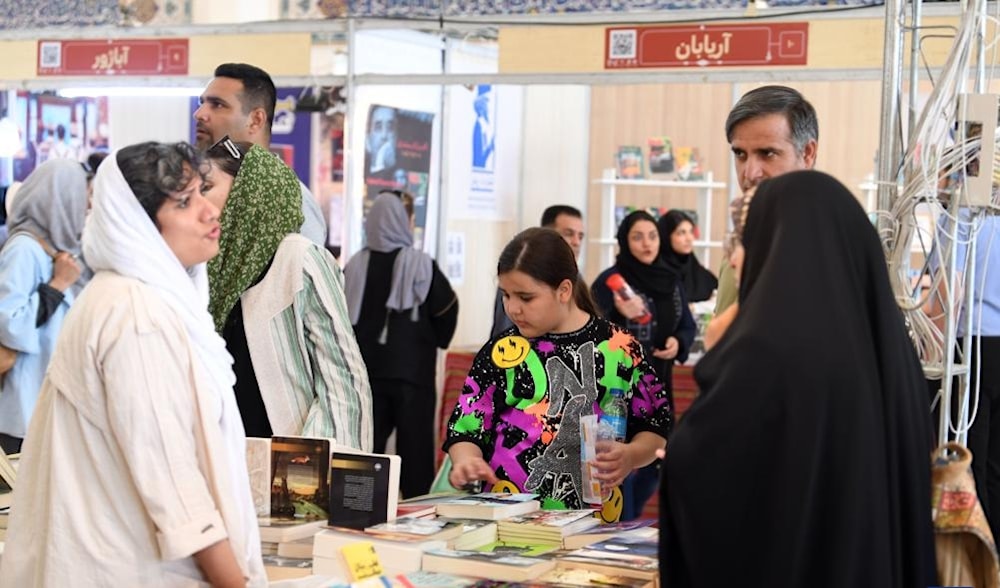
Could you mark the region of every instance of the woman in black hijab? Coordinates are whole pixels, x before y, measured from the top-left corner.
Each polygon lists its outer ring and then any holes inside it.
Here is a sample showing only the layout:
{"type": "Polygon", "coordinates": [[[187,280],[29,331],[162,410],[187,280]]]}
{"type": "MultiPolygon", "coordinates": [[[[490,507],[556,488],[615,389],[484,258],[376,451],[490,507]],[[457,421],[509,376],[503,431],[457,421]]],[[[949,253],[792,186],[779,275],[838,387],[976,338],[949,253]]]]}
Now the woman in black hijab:
{"type": "Polygon", "coordinates": [[[718,285],[718,279],[708,270],[703,267],[693,253],[694,223],[686,213],[678,210],[671,210],[660,218],[657,224],[661,238],[660,255],[666,264],[680,275],[687,298],[690,302],[698,302],[708,300],[718,285]]]}
{"type": "Polygon", "coordinates": [[[740,283],[740,312],[729,330],[694,370],[701,393],[669,440],[661,499],[661,568],[667,587],[757,586],[829,588],[846,586],[925,587],[934,584],[934,557],[930,505],[931,424],[921,370],[893,297],[880,243],[861,206],[840,182],[817,171],[793,172],[762,183],[747,209],[743,234],[744,260],[740,283]]]}
{"type": "Polygon", "coordinates": [[[624,218],[616,232],[619,249],[615,265],[602,272],[591,286],[597,306],[607,319],[628,329],[644,345],[644,350],[664,384],[671,385],[672,363],[685,361],[694,338],[696,328],[677,274],[660,259],[660,236],[654,218],[644,211],[635,211],[624,218]],[[630,304],[616,296],[606,282],[612,274],[620,274],[625,281],[639,296],[651,316],[649,321],[638,317],[633,309],[640,306],[636,303],[630,304]]]}
{"type": "MultiPolygon", "coordinates": [[[[644,211],[636,211],[625,217],[619,227],[617,235],[619,250],[615,265],[601,273],[591,287],[596,304],[606,319],[626,328],[643,346],[646,357],[667,389],[672,406],[672,363],[685,361],[694,338],[696,327],[676,273],[660,260],[660,237],[654,218],[644,211]],[[624,300],[607,285],[608,277],[618,273],[638,296],[629,301],[624,300]],[[647,311],[649,316],[642,316],[641,311],[647,311]]],[[[621,520],[630,520],[639,516],[644,504],[656,490],[659,479],[659,460],[627,478],[623,488],[623,510],[621,520]]]]}

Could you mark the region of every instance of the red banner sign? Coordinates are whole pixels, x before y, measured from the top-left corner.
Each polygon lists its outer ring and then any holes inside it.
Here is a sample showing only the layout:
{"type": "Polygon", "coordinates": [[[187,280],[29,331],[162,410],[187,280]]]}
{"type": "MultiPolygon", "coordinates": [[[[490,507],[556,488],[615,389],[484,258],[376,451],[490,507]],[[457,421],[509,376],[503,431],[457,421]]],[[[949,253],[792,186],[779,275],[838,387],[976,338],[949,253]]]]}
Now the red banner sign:
{"type": "Polygon", "coordinates": [[[189,59],[188,39],[169,39],[84,40],[39,40],[37,70],[40,76],[122,75],[127,76],[187,75],[189,59]]]}
{"type": "Polygon", "coordinates": [[[753,24],[616,27],[606,29],[605,69],[690,67],[807,65],[808,23],[753,24]]]}

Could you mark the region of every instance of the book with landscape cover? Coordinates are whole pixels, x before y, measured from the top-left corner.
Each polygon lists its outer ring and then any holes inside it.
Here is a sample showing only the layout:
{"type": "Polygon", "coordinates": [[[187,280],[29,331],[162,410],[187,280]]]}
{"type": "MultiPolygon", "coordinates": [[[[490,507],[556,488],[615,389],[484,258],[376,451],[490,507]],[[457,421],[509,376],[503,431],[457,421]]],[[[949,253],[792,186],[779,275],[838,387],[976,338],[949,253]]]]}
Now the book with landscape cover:
{"type": "Polygon", "coordinates": [[[440,549],[426,552],[423,556],[423,570],[428,571],[507,581],[524,581],[533,579],[554,568],[555,564],[554,560],[499,553],[492,553],[477,551],[463,551],[440,549]]]}
{"type": "Polygon", "coordinates": [[[311,519],[326,519],[329,500],[329,476],[330,439],[299,437],[273,437],[271,441],[271,517],[311,519]]]}
{"type": "Polygon", "coordinates": [[[329,524],[361,530],[396,518],[396,509],[398,500],[401,459],[398,455],[390,455],[342,451],[339,447],[330,461],[330,479],[329,524]]]}
{"type": "Polygon", "coordinates": [[[423,553],[428,550],[446,548],[446,542],[442,540],[430,540],[421,537],[411,538],[396,537],[387,538],[344,527],[330,527],[320,531],[315,537],[313,547],[314,574],[347,577],[348,571],[341,550],[344,546],[364,542],[372,544],[385,573],[390,574],[406,573],[420,570],[423,553]]]}
{"type": "Polygon", "coordinates": [[[507,518],[498,522],[498,530],[500,541],[516,540],[560,544],[565,537],[600,525],[600,519],[595,517],[595,510],[591,509],[581,510],[540,510],[522,515],[507,518]]]}
{"type": "Polygon", "coordinates": [[[494,520],[498,520],[535,511],[540,508],[540,503],[535,499],[537,495],[522,493],[513,494],[503,493],[482,493],[461,496],[437,504],[437,515],[443,517],[494,520]]]}

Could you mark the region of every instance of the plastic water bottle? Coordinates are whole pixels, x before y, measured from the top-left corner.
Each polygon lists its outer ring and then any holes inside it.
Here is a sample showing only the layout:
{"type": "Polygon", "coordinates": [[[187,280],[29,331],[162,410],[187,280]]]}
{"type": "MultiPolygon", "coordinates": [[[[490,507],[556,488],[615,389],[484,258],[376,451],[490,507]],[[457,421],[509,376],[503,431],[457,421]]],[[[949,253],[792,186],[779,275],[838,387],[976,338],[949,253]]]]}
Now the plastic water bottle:
{"type": "MultiPolygon", "coordinates": [[[[612,291],[617,293],[623,300],[629,300],[638,296],[635,292],[618,272],[608,276],[605,283],[612,291]]],[[[644,305],[642,314],[629,320],[639,324],[646,324],[651,321],[652,316],[648,310],[644,305]]]]}
{"type": "Polygon", "coordinates": [[[623,389],[610,389],[611,397],[604,410],[600,420],[607,423],[614,430],[614,440],[620,442],[625,442],[626,438],[628,409],[624,397],[623,389]]]}

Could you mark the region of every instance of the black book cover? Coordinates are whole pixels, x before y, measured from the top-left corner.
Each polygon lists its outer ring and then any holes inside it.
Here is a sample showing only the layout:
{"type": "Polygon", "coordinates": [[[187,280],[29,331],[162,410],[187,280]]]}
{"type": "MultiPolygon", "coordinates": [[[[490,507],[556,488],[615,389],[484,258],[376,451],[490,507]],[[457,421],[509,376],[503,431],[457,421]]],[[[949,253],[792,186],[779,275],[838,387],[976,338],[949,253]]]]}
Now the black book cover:
{"type": "Polygon", "coordinates": [[[399,472],[399,456],[370,454],[335,453],[331,459],[329,517],[328,521],[330,525],[362,530],[368,527],[386,522],[389,518],[391,509],[394,513],[398,498],[399,472]]]}

